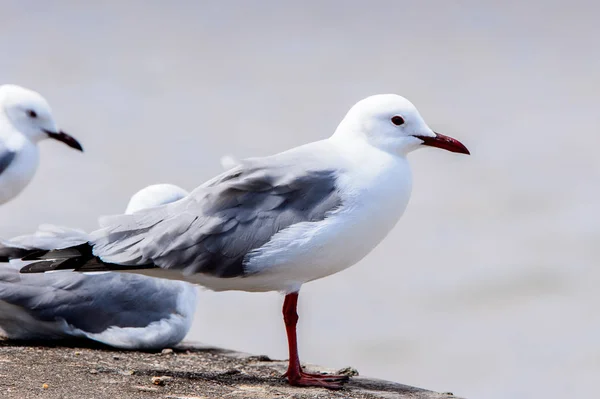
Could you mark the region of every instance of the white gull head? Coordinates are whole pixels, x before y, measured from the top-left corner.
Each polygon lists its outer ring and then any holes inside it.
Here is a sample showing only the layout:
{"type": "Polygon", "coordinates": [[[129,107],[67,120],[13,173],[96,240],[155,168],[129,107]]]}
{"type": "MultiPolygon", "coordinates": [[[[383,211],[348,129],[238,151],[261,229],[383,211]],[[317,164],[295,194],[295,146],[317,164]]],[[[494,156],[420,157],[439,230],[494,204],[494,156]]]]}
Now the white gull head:
{"type": "Polygon", "coordinates": [[[466,147],[456,140],[435,132],[427,125],[414,105],[404,97],[393,94],[381,94],[368,97],[355,104],[348,112],[332,137],[333,139],[346,140],[350,138],[362,140],[383,151],[402,156],[424,145],[432,146],[445,149],[449,151],[468,154],[466,147]]]}
{"type": "Polygon", "coordinates": [[[47,101],[37,92],[15,85],[8,84],[0,86],[0,126],[7,124],[14,129],[0,131],[0,138],[8,139],[6,131],[17,131],[33,143],[37,143],[45,139],[50,138],[60,141],[73,148],[82,151],[82,147],[80,143],[69,135],[59,130],[52,114],[52,111],[47,101]]]}
{"type": "Polygon", "coordinates": [[[220,163],[223,169],[225,170],[229,170],[239,165],[241,163],[240,162],[237,158],[230,154],[225,154],[227,155],[223,155],[220,159],[220,163]]]}
{"type": "Polygon", "coordinates": [[[187,191],[175,185],[169,184],[158,184],[154,185],[151,185],[139,191],[132,196],[127,206],[125,213],[130,214],[134,213],[140,210],[155,207],[177,201],[183,198],[189,194],[187,191]]]}

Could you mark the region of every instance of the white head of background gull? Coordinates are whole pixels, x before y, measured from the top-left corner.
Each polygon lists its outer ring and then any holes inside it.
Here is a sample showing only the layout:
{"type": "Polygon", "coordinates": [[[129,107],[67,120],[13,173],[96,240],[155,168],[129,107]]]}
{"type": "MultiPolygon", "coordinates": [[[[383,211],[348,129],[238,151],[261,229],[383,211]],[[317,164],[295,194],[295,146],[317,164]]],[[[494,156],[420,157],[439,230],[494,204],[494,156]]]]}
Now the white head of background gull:
{"type": "Polygon", "coordinates": [[[234,167],[239,165],[240,163],[237,158],[230,154],[225,154],[227,155],[223,155],[220,159],[220,163],[223,169],[226,170],[232,169],[234,167]]]}
{"type": "Polygon", "coordinates": [[[6,203],[17,195],[29,184],[37,169],[39,161],[39,151],[37,145],[40,141],[50,138],[64,143],[72,148],[83,151],[82,147],[79,142],[69,135],[59,129],[52,115],[51,109],[46,100],[39,93],[14,85],[1,85],[0,90],[0,204],[6,203]]]}
{"type": "Polygon", "coordinates": [[[175,185],[169,184],[154,184],[156,185],[151,185],[139,191],[131,197],[126,209],[126,214],[131,214],[140,210],[171,203],[183,198],[189,194],[187,191],[175,185]]]}
{"type": "MultiPolygon", "coordinates": [[[[72,338],[90,339],[114,347],[126,349],[159,349],[175,345],[183,339],[191,326],[197,300],[197,288],[185,282],[159,279],[133,274],[107,272],[78,274],[63,272],[34,275],[18,274],[23,261],[13,261],[11,265],[0,266],[0,331],[9,338],[23,340],[50,340],[72,338]]],[[[0,244],[0,257],[5,261],[17,255],[23,256],[37,251],[85,244],[90,238],[84,231],[55,226],[42,226],[35,235],[18,237],[0,244]]],[[[141,190],[133,196],[128,206],[128,213],[176,201],[187,195],[186,191],[174,185],[161,184],[150,186],[141,190]]]]}
{"type": "Polygon", "coordinates": [[[338,388],[348,377],[307,374],[302,370],[298,356],[296,334],[298,292],[303,284],[341,271],[357,263],[383,240],[402,215],[411,194],[411,174],[406,154],[424,146],[438,147],[454,152],[468,154],[466,147],[456,140],[435,132],[428,126],[412,103],[400,96],[387,94],[369,97],[353,106],[330,138],[301,146],[269,157],[248,159],[197,188],[190,195],[175,203],[127,215],[119,215],[101,219],[102,229],[93,233],[88,248],[79,249],[81,256],[73,257],[73,250],[52,252],[50,260],[43,258],[23,268],[22,273],[64,269],[82,271],[89,269],[124,270],[188,280],[215,290],[280,291],[286,294],[283,309],[290,354],[287,378],[292,385],[338,388]]]}

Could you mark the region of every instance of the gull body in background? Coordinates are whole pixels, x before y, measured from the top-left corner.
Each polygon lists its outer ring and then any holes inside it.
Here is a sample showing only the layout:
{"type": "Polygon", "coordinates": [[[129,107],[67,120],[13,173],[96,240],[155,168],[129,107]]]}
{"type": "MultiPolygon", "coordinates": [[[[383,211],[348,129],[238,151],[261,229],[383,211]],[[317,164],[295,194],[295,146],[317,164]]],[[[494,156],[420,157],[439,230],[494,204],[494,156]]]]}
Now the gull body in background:
{"type": "MultiPolygon", "coordinates": [[[[0,266],[0,331],[10,339],[31,340],[49,340],[71,338],[86,338],[122,349],[159,349],[177,344],[184,338],[191,326],[197,300],[197,287],[184,282],[160,279],[134,274],[105,272],[80,274],[64,272],[40,274],[18,274],[23,261],[14,261],[9,265],[0,266]]],[[[85,244],[90,237],[83,231],[54,226],[42,226],[35,235],[18,237],[0,245],[0,257],[8,258],[30,254],[40,250],[85,244]]],[[[147,187],[134,195],[128,204],[127,213],[133,213],[139,210],[176,201],[188,194],[177,186],[162,184],[147,187]]]]}
{"type": "Polygon", "coordinates": [[[468,155],[466,147],[456,140],[432,131],[412,103],[400,96],[390,94],[368,97],[353,106],[330,138],[297,147],[269,157],[248,159],[197,188],[187,197],[174,203],[128,215],[111,216],[101,219],[101,229],[93,233],[88,244],[42,254],[20,271],[26,273],[65,269],[78,271],[123,270],[187,280],[216,291],[237,290],[256,292],[277,291],[284,293],[283,315],[289,346],[288,382],[293,385],[339,388],[348,377],[305,373],[298,357],[296,329],[298,292],[303,284],[341,271],[357,263],[383,240],[403,214],[411,193],[411,177],[407,154],[426,145],[468,155]]]}
{"type": "Polygon", "coordinates": [[[41,141],[47,139],[53,139],[64,143],[72,148],[83,151],[81,144],[71,136],[58,129],[47,101],[39,93],[14,85],[0,85],[0,205],[5,203],[17,196],[29,184],[36,172],[39,162],[39,150],[37,144],[41,141]]]}

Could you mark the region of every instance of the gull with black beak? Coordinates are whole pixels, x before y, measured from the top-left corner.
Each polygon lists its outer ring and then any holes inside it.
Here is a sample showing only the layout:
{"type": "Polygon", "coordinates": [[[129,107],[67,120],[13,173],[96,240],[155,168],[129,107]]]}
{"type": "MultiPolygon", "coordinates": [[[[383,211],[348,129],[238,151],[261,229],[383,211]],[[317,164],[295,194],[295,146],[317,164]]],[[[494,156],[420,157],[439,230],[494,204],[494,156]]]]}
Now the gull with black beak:
{"type": "Polygon", "coordinates": [[[470,153],[459,141],[432,131],[410,101],[396,94],[369,96],[352,107],[331,137],[267,157],[243,160],[236,166],[202,185],[178,202],[128,215],[109,216],[101,219],[101,229],[93,233],[87,244],[42,253],[20,272],[119,270],[187,280],[216,291],[237,290],[254,292],[279,291],[284,294],[283,315],[289,345],[289,363],[285,376],[291,385],[339,388],[348,377],[307,373],[302,369],[298,354],[296,330],[298,294],[303,284],[337,273],[357,263],[376,247],[397,223],[406,208],[411,192],[411,175],[407,155],[414,150],[427,146],[464,154],[470,153]]]}
{"type": "Polygon", "coordinates": [[[70,147],[83,152],[81,144],[71,136],[59,130],[52,115],[51,109],[46,100],[36,92],[14,85],[0,85],[0,205],[6,203],[21,193],[30,182],[35,174],[39,163],[39,150],[37,145],[40,141],[50,138],[64,143],[70,147]]]}

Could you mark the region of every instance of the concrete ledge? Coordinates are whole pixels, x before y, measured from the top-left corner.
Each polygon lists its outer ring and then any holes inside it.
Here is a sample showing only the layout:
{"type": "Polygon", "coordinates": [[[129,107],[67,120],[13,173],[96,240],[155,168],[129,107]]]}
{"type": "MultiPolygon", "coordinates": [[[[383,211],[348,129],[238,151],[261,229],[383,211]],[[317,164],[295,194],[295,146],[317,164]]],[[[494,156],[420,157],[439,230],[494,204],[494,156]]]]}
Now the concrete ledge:
{"type": "Polygon", "coordinates": [[[103,346],[93,346],[80,342],[70,342],[55,346],[33,346],[11,341],[1,341],[0,346],[0,396],[4,398],[27,399],[32,398],[59,399],[115,399],[119,398],[136,399],[156,398],[165,399],[259,398],[264,399],[352,398],[367,399],[381,398],[390,399],[458,399],[449,393],[438,393],[392,382],[362,377],[353,377],[343,390],[333,391],[322,389],[295,388],[287,385],[281,377],[286,368],[286,362],[272,360],[264,356],[252,356],[247,354],[215,348],[188,344],[156,353],[114,350],[103,346]]]}

